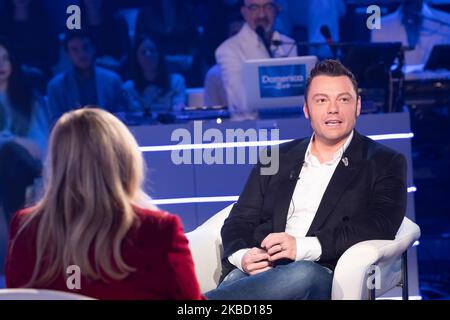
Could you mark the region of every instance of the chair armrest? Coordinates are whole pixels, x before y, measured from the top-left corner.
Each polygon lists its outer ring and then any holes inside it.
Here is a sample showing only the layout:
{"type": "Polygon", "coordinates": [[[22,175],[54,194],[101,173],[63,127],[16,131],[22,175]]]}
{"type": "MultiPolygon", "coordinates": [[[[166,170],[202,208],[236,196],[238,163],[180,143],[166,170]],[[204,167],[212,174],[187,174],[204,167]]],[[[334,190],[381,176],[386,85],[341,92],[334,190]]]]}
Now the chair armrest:
{"type": "Polygon", "coordinates": [[[221,273],[221,254],[223,250],[222,247],[220,235],[216,232],[207,228],[198,228],[195,230],[186,234],[189,241],[189,245],[193,259],[196,273],[200,286],[201,292],[204,293],[217,287],[221,273]]]}
{"type": "Polygon", "coordinates": [[[420,236],[420,228],[406,217],[394,240],[371,240],[358,243],[348,249],[341,257],[338,262],[334,273],[332,295],[332,299],[336,300],[347,299],[367,299],[368,295],[368,290],[367,279],[371,270],[371,266],[376,265],[379,269],[379,276],[377,284],[377,295],[380,295],[396,286],[399,282],[401,278],[401,257],[404,252],[409,249],[420,236]]]}
{"type": "Polygon", "coordinates": [[[228,216],[234,204],[234,202],[211,217],[208,220],[191,232],[186,234],[194,261],[196,274],[199,281],[202,294],[217,287],[221,273],[221,256],[223,252],[222,240],[220,233],[224,221],[228,216]]]}

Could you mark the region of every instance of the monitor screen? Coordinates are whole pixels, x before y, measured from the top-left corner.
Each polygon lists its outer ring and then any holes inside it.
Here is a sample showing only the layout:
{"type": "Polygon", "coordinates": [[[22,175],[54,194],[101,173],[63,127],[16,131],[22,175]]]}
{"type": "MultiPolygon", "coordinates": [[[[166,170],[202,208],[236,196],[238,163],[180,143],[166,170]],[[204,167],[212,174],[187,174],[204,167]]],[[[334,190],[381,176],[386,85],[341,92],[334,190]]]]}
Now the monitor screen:
{"type": "Polygon", "coordinates": [[[304,94],[307,77],[317,61],[317,56],[302,56],[304,57],[281,58],[253,60],[248,60],[243,63],[243,76],[246,100],[247,106],[252,109],[303,106],[304,94]]]}

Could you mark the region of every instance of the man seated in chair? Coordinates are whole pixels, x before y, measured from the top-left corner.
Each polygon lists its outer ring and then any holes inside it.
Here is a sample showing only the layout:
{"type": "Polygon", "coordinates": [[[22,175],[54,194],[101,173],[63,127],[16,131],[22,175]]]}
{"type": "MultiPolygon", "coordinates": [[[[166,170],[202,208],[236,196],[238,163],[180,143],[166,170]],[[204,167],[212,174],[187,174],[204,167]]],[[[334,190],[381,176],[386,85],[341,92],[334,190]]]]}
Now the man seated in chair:
{"type": "Polygon", "coordinates": [[[287,143],[280,147],[278,172],[274,175],[261,175],[262,164],[255,166],[237,202],[223,225],[221,232],[224,249],[221,282],[217,289],[207,292],[206,296],[210,299],[290,300],[301,299],[330,299],[334,269],[339,258],[349,247],[361,241],[377,239],[394,239],[405,215],[407,194],[406,181],[406,161],[404,156],[358,133],[354,128],[361,109],[361,100],[354,75],[339,62],[334,60],[327,60],[316,64],[306,84],[304,114],[310,121],[313,131],[312,137],[287,143]]]}

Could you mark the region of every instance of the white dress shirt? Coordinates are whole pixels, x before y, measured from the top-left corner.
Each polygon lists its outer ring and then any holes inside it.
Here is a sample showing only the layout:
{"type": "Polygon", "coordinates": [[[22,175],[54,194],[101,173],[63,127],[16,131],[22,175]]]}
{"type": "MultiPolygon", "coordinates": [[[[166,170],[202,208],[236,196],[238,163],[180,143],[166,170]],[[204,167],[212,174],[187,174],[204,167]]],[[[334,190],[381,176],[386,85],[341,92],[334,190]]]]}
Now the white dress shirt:
{"type": "MultiPolygon", "coordinates": [[[[246,106],[242,72],[242,65],[244,61],[255,59],[268,59],[269,55],[263,43],[254,30],[251,29],[246,22],[237,34],[223,42],[216,51],[216,60],[220,67],[228,103],[228,107],[233,117],[244,117],[253,112],[246,106]]],[[[271,45],[271,51],[274,57],[290,57],[298,55],[296,45],[292,44],[293,40],[275,31],[272,36],[272,40],[278,40],[285,44],[278,46],[271,45]]]]}
{"type": "MultiPolygon", "coordinates": [[[[285,232],[296,238],[296,246],[297,248],[296,261],[302,260],[315,261],[319,260],[322,252],[321,246],[317,237],[305,237],[313,221],[326,189],[345,151],[349,145],[353,137],[353,130],[343,146],[333,155],[333,159],[327,162],[321,163],[311,152],[311,148],[314,135],[312,136],[305,155],[303,166],[296,185],[288,212],[286,227],[285,232]]],[[[241,263],[242,259],[246,252],[251,249],[247,248],[238,251],[231,255],[228,260],[243,272],[241,263]]]]}

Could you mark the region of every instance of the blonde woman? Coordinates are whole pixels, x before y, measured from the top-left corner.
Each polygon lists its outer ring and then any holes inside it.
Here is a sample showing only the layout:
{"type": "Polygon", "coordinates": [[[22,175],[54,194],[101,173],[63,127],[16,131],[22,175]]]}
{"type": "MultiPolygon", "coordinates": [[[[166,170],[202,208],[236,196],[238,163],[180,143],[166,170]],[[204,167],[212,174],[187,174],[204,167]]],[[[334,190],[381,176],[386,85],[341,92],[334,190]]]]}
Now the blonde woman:
{"type": "Polygon", "coordinates": [[[124,124],[108,112],[93,108],[84,108],[64,114],[57,122],[51,134],[47,172],[47,187],[43,198],[36,206],[16,213],[11,224],[9,251],[6,264],[6,281],[8,287],[42,288],[69,291],[101,299],[202,299],[194,270],[193,261],[179,219],[150,205],[142,206],[144,194],[141,189],[144,173],[143,159],[135,140],[124,124]],[[69,289],[77,286],[73,265],[79,267],[81,276],[78,289],[69,289]]]}

